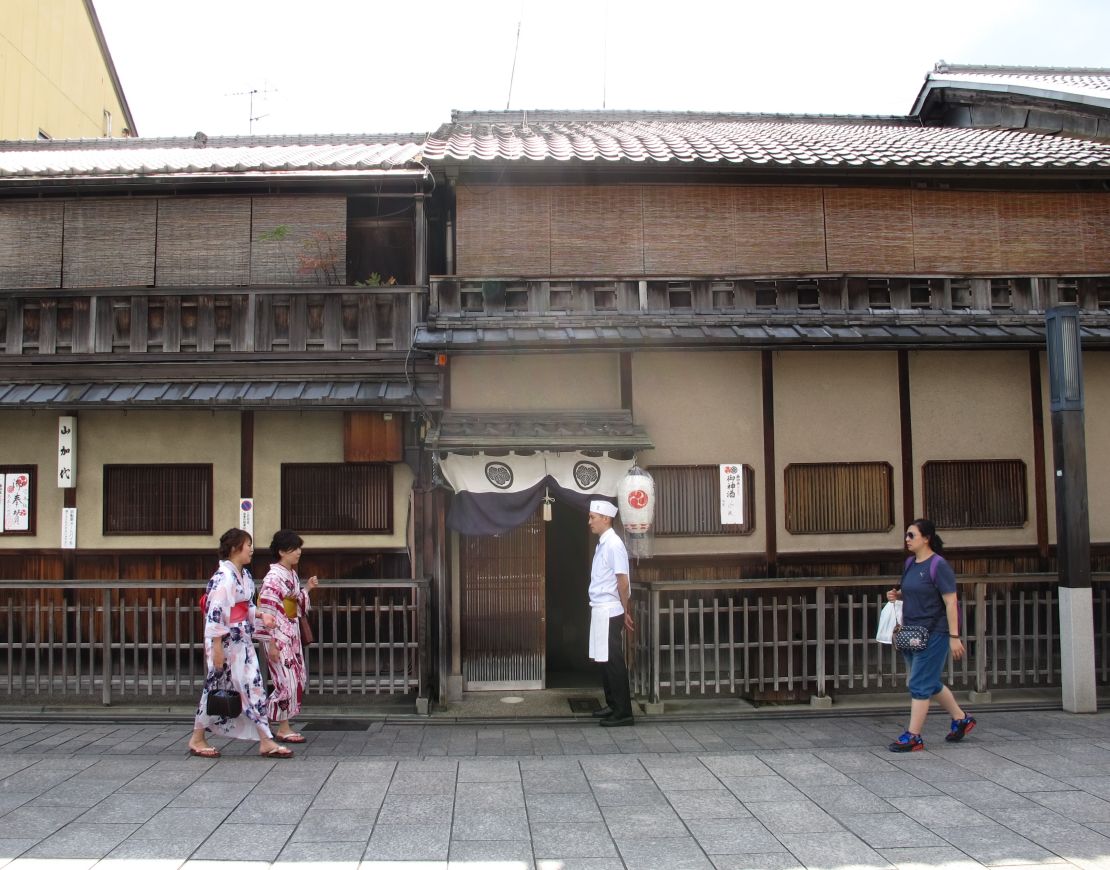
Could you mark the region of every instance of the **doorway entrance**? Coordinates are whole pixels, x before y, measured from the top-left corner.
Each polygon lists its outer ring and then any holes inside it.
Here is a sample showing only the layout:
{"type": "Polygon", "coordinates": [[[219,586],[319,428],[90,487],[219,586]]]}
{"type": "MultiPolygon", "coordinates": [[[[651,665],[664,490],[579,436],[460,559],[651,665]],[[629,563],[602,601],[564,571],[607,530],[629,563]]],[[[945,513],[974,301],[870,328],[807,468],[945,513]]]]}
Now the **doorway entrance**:
{"type": "Polygon", "coordinates": [[[598,675],[588,658],[590,540],[585,514],[558,500],[552,506],[552,520],[544,523],[540,509],[524,525],[498,536],[460,536],[461,646],[464,687],[466,691],[596,687],[598,675]]]}
{"type": "Polygon", "coordinates": [[[590,542],[586,514],[573,508],[559,499],[552,506],[552,520],[548,525],[545,559],[545,594],[547,611],[546,666],[546,684],[548,688],[596,687],[598,680],[596,666],[588,659],[588,647],[590,612],[588,594],[591,561],[590,542]]]}

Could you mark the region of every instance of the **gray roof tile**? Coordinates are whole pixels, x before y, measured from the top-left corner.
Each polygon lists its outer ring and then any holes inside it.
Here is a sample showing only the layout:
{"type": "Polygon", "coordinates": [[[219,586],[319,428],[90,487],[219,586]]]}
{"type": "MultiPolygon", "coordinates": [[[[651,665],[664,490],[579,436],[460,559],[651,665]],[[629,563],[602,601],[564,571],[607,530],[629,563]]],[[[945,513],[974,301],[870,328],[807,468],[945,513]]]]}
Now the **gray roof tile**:
{"type": "Polygon", "coordinates": [[[539,161],[721,163],[742,166],[823,166],[972,168],[1081,167],[1110,168],[1110,143],[1022,130],[1009,130],[924,127],[912,118],[863,119],[846,117],[817,119],[718,115],[711,120],[647,113],[604,113],[595,118],[586,113],[543,113],[542,120],[517,112],[504,112],[499,123],[497,113],[485,113],[476,121],[460,115],[460,121],[443,126],[426,141],[422,153],[430,161],[539,161]]]}

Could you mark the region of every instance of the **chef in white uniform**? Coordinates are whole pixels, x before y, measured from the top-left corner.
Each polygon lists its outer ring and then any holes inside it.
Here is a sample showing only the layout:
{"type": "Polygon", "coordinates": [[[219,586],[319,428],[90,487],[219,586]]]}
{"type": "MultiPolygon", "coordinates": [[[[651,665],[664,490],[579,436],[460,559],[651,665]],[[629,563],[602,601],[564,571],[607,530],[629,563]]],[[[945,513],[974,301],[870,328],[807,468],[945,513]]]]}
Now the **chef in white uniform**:
{"type": "Polygon", "coordinates": [[[611,526],[618,507],[607,501],[595,500],[590,502],[588,523],[590,532],[599,536],[597,547],[593,558],[589,591],[591,614],[589,657],[600,665],[606,706],[594,713],[604,728],[634,725],[627,669],[623,655],[621,630],[634,631],[634,625],[630,607],[629,561],[626,547],[611,526]]]}

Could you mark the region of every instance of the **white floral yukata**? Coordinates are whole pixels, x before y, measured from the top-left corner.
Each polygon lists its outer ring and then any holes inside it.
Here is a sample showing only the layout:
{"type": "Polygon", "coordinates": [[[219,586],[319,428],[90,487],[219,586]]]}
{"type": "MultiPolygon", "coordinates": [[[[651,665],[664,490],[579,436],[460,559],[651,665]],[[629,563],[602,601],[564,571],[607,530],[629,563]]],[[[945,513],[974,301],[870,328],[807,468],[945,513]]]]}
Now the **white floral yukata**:
{"type": "Polygon", "coordinates": [[[259,727],[267,737],[272,737],[266,713],[266,693],[253,643],[256,609],[252,601],[255,583],[246,567],[240,575],[229,561],[221,561],[218,569],[208,583],[205,604],[205,649],[208,674],[198,707],[194,726],[222,736],[259,741],[259,727]],[[241,715],[233,719],[211,716],[206,713],[208,692],[230,686],[240,691],[243,710],[241,715]],[[217,673],[214,669],[212,652],[214,643],[223,643],[225,664],[223,670],[217,673]],[[241,621],[231,622],[232,607],[239,603],[248,603],[247,618],[241,621]]]}
{"type": "Polygon", "coordinates": [[[260,628],[258,637],[273,641],[276,648],[276,655],[267,647],[267,661],[273,689],[269,696],[267,710],[269,718],[276,721],[292,719],[300,713],[307,682],[307,672],[297,618],[287,614],[285,601],[290,601],[290,610],[295,609],[297,615],[305,614],[310,610],[309,591],[301,587],[297,573],[281,564],[273,564],[263,581],[259,597],[259,609],[274,616],[276,625],[273,629],[260,628]]]}

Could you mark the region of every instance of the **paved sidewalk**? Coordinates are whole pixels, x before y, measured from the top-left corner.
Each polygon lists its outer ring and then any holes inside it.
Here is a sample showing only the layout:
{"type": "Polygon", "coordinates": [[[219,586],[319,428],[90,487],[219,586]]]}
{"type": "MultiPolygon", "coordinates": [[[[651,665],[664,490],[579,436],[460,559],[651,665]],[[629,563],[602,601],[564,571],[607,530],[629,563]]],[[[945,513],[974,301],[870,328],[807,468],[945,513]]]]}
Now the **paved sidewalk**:
{"type": "Polygon", "coordinates": [[[225,757],[214,762],[186,756],[187,725],[0,724],[7,753],[0,760],[0,867],[153,870],[227,866],[300,868],[491,867],[503,870],[597,868],[945,868],[1069,866],[1110,868],[1110,714],[1078,716],[1055,712],[987,712],[978,713],[980,727],[961,745],[944,744],[944,714],[934,714],[925,733],[929,751],[897,756],[884,748],[905,726],[901,716],[839,716],[639,725],[621,730],[575,725],[375,724],[365,731],[306,731],[309,741],[291,762],[255,758],[256,744],[219,742],[225,757]]]}

